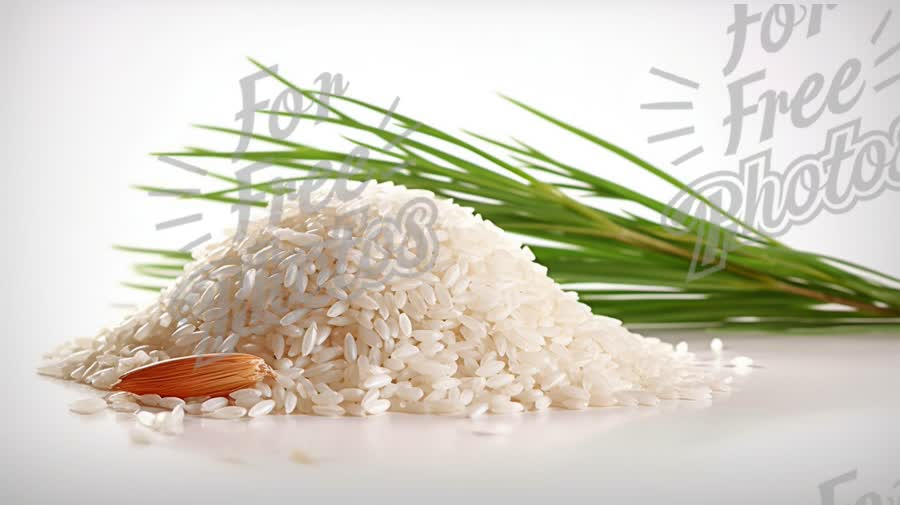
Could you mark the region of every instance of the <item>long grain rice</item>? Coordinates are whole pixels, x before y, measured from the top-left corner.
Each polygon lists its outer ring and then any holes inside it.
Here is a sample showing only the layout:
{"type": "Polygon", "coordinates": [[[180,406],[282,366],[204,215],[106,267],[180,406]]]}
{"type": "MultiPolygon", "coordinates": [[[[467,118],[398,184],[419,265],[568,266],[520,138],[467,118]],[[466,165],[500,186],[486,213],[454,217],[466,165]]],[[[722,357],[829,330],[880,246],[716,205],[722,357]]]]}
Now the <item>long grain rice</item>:
{"type": "MultiPolygon", "coordinates": [[[[351,203],[332,198],[311,212],[286,207],[277,226],[267,218],[249,223],[242,240],[227,239],[195,253],[195,259],[155,301],[93,339],[80,339],[61,346],[38,373],[83,382],[105,390],[130,369],[170,358],[213,352],[242,352],[258,355],[277,372],[251,389],[236,391],[227,398],[180,399],[147,395],[109,400],[118,411],[135,412],[138,405],[174,409],[158,419],[146,411],[136,413],[139,424],[177,432],[184,413],[224,419],[280,413],[365,416],[392,410],[416,413],[463,414],[474,417],[490,412],[501,414],[558,407],[572,409],[621,405],[656,405],[662,399],[707,399],[713,391],[729,391],[728,379],[697,365],[685,344],[673,345],[629,332],[617,320],[597,315],[551,280],[528,248],[469,210],[424,191],[371,183],[351,203]],[[394,219],[406,204],[425,201],[438,210],[434,222],[421,234],[437,241],[426,245],[409,236],[372,244],[370,224],[394,219]],[[372,270],[373,263],[395,267],[412,257],[429,259],[410,271],[372,270]],[[351,209],[366,209],[366,219],[347,220],[344,216],[351,209]]],[[[91,412],[107,403],[84,400],[73,404],[73,411],[91,412]]],[[[746,368],[753,360],[738,358],[731,364],[746,368]]],[[[713,341],[712,350],[721,351],[721,342],[713,341]]]]}

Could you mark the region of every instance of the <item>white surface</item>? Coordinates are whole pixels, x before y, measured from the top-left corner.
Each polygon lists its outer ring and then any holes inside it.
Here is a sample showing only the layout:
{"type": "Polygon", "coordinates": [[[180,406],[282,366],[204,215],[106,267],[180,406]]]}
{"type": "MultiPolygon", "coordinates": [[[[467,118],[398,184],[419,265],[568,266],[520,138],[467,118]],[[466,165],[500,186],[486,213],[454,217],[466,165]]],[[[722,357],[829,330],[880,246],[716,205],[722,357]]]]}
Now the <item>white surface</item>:
{"type": "MultiPolygon", "coordinates": [[[[273,416],[249,421],[221,421],[188,417],[184,436],[159,436],[151,446],[135,445],[128,436],[134,417],[107,412],[83,417],[67,411],[67,402],[94,393],[88,388],[30,375],[22,386],[45,400],[15,416],[16,432],[7,451],[5,503],[50,503],[59,498],[89,496],[94,504],[116,503],[123,493],[131,503],[151,503],[173,497],[184,502],[213,492],[225,503],[317,503],[326,499],[363,499],[378,503],[414,503],[426,498],[445,503],[464,501],[485,503],[484,495],[529,503],[759,503],[818,504],[820,483],[856,469],[858,478],[837,488],[838,503],[852,503],[869,491],[897,497],[893,484],[900,478],[899,396],[897,392],[900,341],[877,337],[727,337],[723,363],[737,354],[752,356],[756,363],[748,374],[737,376],[734,393],[716,395],[714,402],[664,402],[661,407],[614,408],[488,417],[474,420],[392,414],[366,419],[273,416]],[[290,454],[300,449],[313,463],[297,464],[290,454]]],[[[690,340],[694,349],[706,349],[708,336],[690,340]]],[[[711,352],[699,355],[713,366],[711,352]]]]}

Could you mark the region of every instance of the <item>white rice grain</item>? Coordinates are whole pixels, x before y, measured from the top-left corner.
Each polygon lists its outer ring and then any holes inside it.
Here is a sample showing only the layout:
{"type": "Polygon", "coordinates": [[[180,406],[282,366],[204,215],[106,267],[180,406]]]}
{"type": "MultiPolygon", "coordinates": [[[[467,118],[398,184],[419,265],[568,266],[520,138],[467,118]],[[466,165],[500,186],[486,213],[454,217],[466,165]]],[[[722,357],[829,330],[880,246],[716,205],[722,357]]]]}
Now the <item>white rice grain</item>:
{"type": "Polygon", "coordinates": [[[390,400],[384,399],[379,399],[368,403],[365,407],[365,409],[368,414],[375,415],[385,412],[390,408],[391,404],[390,400]]]}
{"type": "Polygon", "coordinates": [[[208,414],[210,418],[211,417],[217,419],[235,419],[243,417],[247,412],[246,408],[235,406],[227,406],[216,410],[208,414]]]}
{"type": "Polygon", "coordinates": [[[74,401],[69,404],[69,410],[76,413],[84,415],[88,415],[97,413],[103,410],[107,407],[107,402],[100,398],[85,398],[74,401]]]}
{"type": "Polygon", "coordinates": [[[269,414],[275,407],[275,402],[272,400],[263,400],[253,406],[248,412],[248,416],[253,418],[263,416],[269,414]]]}
{"type": "Polygon", "coordinates": [[[201,411],[205,413],[210,413],[218,410],[228,405],[228,399],[223,397],[214,397],[202,402],[201,407],[201,411]]]}

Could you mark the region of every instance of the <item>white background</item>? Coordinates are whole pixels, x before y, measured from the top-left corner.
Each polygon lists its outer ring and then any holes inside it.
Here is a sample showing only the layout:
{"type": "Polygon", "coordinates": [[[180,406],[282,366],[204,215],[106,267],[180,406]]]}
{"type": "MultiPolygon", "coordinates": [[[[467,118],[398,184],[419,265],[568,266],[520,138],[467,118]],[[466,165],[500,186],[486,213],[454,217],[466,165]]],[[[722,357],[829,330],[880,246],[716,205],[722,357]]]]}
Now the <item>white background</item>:
{"type": "MultiPolygon", "coordinates": [[[[92,492],[105,503],[109,476],[118,492],[150,499],[170,485],[182,498],[206,491],[189,480],[217,485],[222,495],[250,500],[257,485],[293,500],[305,499],[304,486],[326,495],[361,496],[374,487],[383,502],[393,495],[413,499],[439,489],[448,499],[490,492],[536,501],[564,496],[581,501],[705,501],[818,503],[818,483],[858,467],[861,478],[842,502],[873,490],[886,493],[898,476],[897,465],[896,392],[877,387],[896,378],[898,347],[891,339],[745,340],[738,352],[767,357],[769,364],[721,407],[656,416],[601,414],[525,421],[527,429],[511,438],[469,437],[470,428],[379,420],[369,426],[308,422],[317,452],[332,462],[283,476],[269,467],[286,459],[283,452],[239,468],[216,462],[202,442],[205,431],[169,445],[204,446],[203,450],[135,451],[114,421],[72,419],[63,406],[80,391],[34,378],[33,369],[41,354],[68,337],[91,335],[123,314],[110,304],[140,302],[141,295],[119,286],[134,259],[110,249],[111,243],[177,247],[205,231],[217,231],[234,218],[224,209],[208,210],[202,224],[158,233],[154,224],[190,212],[186,206],[149,197],[127,186],[139,183],[180,184],[190,180],[147,154],[205,142],[190,123],[232,125],[241,103],[238,80],[254,70],[244,57],[253,56],[306,86],[324,70],[345,75],[351,95],[385,104],[400,96],[399,111],[441,126],[520,138],[664,199],[673,194],[610,156],[575,143],[496,97],[495,91],[516,97],[638,152],[687,181],[713,170],[734,169],[736,159],[724,157],[726,98],[721,70],[732,46],[725,30],[731,20],[731,6],[716,2],[457,2],[443,6],[412,2],[146,2],[4,2],[2,6],[3,214],[5,381],[9,396],[3,494],[22,504],[92,492]],[[403,478],[380,478],[401,463],[384,452],[408,430],[420,445],[400,454],[422,465],[402,472],[403,478]],[[648,145],[647,136],[691,123],[698,128],[694,138],[648,145]],[[693,112],[641,112],[641,102],[694,99],[693,112]],[[701,89],[693,93],[649,75],[655,66],[701,82],[701,89]],[[702,141],[704,156],[676,169],[668,163],[702,141]],[[549,440],[525,459],[520,446],[536,439],[549,440]],[[441,466],[430,454],[447,455],[454,463],[441,466]],[[340,474],[348,464],[357,477],[340,474]],[[695,473],[678,464],[682,456],[695,473]]],[[[826,13],[822,34],[807,41],[799,34],[780,54],[763,55],[754,39],[736,76],[767,67],[772,88],[793,90],[812,71],[830,76],[847,57],[859,57],[866,65],[900,39],[898,12],[876,47],[868,41],[890,2],[855,2],[826,13]]],[[[784,237],[790,245],[843,257],[898,275],[897,194],[888,192],[841,215],[822,215],[784,237]]],[[[772,146],[779,166],[822,147],[825,129],[860,116],[868,128],[886,128],[898,112],[900,85],[880,96],[867,95],[855,110],[800,131],[779,120],[775,141],[759,146],[748,136],[741,156],[772,146]]],[[[213,446],[241,436],[267,443],[295,438],[302,427],[281,427],[260,439],[243,432],[212,436],[213,446]]],[[[900,57],[864,77],[871,84],[900,71],[900,57]]]]}

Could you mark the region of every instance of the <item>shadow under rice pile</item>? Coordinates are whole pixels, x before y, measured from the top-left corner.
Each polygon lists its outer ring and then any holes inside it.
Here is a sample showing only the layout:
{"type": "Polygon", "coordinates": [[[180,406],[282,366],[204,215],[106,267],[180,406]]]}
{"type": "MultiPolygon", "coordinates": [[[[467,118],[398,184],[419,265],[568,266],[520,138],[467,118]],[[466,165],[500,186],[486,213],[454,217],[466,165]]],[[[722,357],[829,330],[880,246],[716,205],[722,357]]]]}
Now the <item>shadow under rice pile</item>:
{"type": "MultiPolygon", "coordinates": [[[[85,383],[100,389],[113,389],[122,376],[138,368],[174,358],[221,353],[241,353],[265,369],[237,391],[213,397],[178,395],[178,391],[193,391],[190,373],[170,384],[165,397],[144,390],[140,396],[122,390],[106,398],[114,409],[142,414],[141,424],[176,432],[185,413],[220,418],[253,417],[270,413],[367,416],[390,411],[424,414],[501,414],[558,407],[569,409],[623,405],[655,405],[662,399],[707,399],[715,391],[728,391],[730,378],[698,366],[692,354],[676,350],[670,344],[629,332],[618,320],[594,314],[571,293],[562,290],[519,240],[464,208],[425,191],[368,182],[356,197],[345,201],[332,197],[312,211],[289,205],[275,226],[269,218],[251,222],[240,238],[231,237],[195,253],[182,275],[153,302],[115,327],[102,330],[96,338],[75,340],[57,349],[40,373],[85,383]],[[145,406],[173,409],[155,416],[139,409],[145,406]]],[[[203,374],[205,364],[197,358],[193,371],[203,374]]],[[[92,410],[91,404],[78,405],[79,410],[92,410]]]]}

